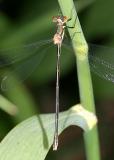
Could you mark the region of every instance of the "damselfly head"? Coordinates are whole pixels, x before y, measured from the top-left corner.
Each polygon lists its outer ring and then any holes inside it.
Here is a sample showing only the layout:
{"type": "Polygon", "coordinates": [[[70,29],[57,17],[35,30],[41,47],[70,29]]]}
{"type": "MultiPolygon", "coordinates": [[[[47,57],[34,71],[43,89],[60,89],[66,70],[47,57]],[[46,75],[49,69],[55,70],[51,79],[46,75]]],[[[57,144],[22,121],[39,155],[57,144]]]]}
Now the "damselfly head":
{"type": "Polygon", "coordinates": [[[68,19],[68,17],[66,16],[53,16],[52,19],[53,22],[57,23],[61,21],[62,23],[66,23],[68,19]]]}

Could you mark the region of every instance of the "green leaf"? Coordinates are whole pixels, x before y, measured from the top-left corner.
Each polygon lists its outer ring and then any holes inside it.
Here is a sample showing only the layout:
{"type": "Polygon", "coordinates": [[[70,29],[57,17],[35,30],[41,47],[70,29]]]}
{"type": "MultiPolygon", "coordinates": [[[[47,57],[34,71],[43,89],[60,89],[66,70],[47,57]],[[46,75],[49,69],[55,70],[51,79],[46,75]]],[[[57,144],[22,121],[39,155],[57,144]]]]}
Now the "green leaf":
{"type": "MultiPolygon", "coordinates": [[[[19,111],[13,119],[14,122],[18,123],[26,119],[31,116],[33,116],[36,112],[37,114],[36,109],[36,107],[31,95],[30,94],[27,90],[25,86],[24,88],[24,85],[20,83],[18,78],[15,75],[13,78],[13,75],[10,79],[9,77],[9,83],[7,84],[11,85],[9,84],[13,85],[12,84],[14,85],[10,88],[11,87],[9,86],[6,87],[10,87],[8,88],[6,88],[6,92],[5,93],[10,100],[17,106],[19,111]]],[[[9,72],[8,72],[6,73],[11,73],[9,72]]]]}
{"type": "MultiPolygon", "coordinates": [[[[0,160],[36,160],[38,159],[43,160],[48,152],[53,142],[54,128],[54,123],[55,125],[54,118],[55,114],[40,114],[42,115],[34,116],[26,120],[15,127],[3,140],[0,145],[0,160]]],[[[67,127],[71,125],[75,125],[80,127],[85,131],[92,129],[95,124],[96,124],[97,120],[96,116],[92,113],[91,113],[86,110],[80,105],[76,105],[67,111],[63,112],[60,113],[59,120],[59,134],[67,127]]]]}

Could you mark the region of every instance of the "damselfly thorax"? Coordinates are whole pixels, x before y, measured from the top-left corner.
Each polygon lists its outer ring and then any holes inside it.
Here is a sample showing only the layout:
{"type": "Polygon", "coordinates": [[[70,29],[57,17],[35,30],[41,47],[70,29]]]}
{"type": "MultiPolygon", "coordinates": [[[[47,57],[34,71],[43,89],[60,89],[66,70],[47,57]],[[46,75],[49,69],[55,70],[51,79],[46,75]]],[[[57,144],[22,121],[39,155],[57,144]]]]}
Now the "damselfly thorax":
{"type": "Polygon", "coordinates": [[[65,16],[54,16],[52,19],[55,24],[56,22],[57,28],[57,30],[53,38],[54,45],[55,44],[60,44],[61,46],[64,37],[64,33],[65,23],[67,22],[68,18],[65,16]]]}

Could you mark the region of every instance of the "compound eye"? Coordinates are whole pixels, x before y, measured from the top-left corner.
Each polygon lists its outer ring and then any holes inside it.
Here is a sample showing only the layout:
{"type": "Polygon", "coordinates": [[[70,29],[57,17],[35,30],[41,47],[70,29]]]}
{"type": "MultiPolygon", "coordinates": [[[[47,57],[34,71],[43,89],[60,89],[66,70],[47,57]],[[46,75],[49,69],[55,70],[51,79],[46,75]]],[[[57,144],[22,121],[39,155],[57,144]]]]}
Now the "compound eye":
{"type": "Polygon", "coordinates": [[[53,22],[57,22],[57,16],[53,16],[52,19],[53,22]]]}
{"type": "Polygon", "coordinates": [[[66,23],[68,21],[68,17],[66,16],[64,16],[63,19],[64,19],[64,23],[66,23]]]}

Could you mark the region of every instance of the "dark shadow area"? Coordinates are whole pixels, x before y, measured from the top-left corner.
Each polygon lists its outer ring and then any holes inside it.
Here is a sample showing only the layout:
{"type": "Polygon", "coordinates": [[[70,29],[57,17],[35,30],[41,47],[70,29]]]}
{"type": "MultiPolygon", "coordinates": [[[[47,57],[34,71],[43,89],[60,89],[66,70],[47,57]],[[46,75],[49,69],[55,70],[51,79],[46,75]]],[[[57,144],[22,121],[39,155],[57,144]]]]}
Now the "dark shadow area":
{"type": "Polygon", "coordinates": [[[48,149],[49,147],[48,136],[47,138],[46,130],[45,130],[43,125],[42,120],[40,117],[40,115],[37,116],[38,122],[40,124],[42,132],[43,138],[43,144],[45,149],[48,149]]]}

